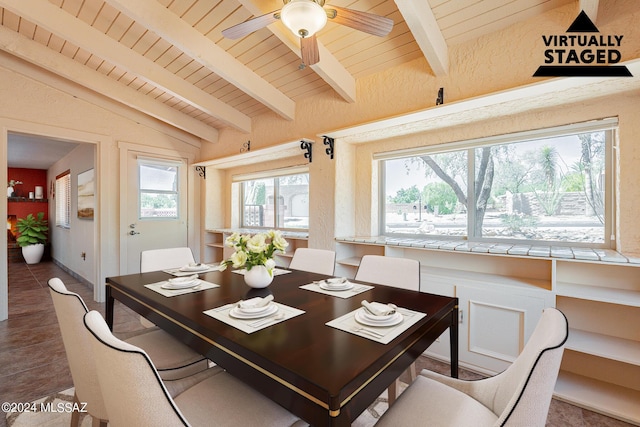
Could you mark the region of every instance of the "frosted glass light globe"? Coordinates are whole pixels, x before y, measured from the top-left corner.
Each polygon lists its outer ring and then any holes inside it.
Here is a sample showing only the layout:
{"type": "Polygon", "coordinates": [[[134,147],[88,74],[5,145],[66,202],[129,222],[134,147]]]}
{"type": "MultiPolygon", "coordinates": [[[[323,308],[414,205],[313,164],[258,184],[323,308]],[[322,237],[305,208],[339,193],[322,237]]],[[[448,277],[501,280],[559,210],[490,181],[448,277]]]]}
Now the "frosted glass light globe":
{"type": "Polygon", "coordinates": [[[284,6],[281,11],[281,19],[284,25],[292,31],[297,37],[310,37],[324,27],[327,21],[327,16],[325,10],[318,4],[311,0],[292,0],[284,6]]]}

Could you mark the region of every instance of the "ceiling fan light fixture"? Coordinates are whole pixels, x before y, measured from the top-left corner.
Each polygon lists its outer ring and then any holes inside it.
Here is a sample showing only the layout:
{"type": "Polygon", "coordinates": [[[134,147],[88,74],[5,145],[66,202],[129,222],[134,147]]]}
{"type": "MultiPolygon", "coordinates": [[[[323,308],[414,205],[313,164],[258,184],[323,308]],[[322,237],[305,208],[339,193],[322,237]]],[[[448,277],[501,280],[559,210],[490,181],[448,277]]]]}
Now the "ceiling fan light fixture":
{"type": "Polygon", "coordinates": [[[280,14],[283,24],[293,32],[297,37],[310,37],[324,27],[327,21],[327,16],[325,10],[319,4],[312,0],[292,0],[283,6],[280,14]]]}

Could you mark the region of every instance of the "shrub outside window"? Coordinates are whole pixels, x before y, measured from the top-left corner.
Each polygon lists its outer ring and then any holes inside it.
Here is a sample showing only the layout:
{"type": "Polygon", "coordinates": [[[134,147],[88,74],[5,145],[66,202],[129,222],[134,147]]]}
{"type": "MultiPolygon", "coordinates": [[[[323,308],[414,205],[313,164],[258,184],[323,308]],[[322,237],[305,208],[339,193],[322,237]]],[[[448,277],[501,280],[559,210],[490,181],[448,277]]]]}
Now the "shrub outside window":
{"type": "Polygon", "coordinates": [[[178,219],[178,213],[179,197],[178,190],[178,166],[174,163],[165,163],[158,161],[154,161],[138,160],[139,184],[139,219],[178,219]]]}
{"type": "Polygon", "coordinates": [[[381,162],[383,212],[380,216],[385,236],[406,235],[418,237],[496,241],[596,247],[611,247],[612,211],[612,152],[614,127],[609,124],[573,126],[485,139],[464,144],[453,144],[444,151],[432,148],[400,157],[389,157],[381,162]]]}

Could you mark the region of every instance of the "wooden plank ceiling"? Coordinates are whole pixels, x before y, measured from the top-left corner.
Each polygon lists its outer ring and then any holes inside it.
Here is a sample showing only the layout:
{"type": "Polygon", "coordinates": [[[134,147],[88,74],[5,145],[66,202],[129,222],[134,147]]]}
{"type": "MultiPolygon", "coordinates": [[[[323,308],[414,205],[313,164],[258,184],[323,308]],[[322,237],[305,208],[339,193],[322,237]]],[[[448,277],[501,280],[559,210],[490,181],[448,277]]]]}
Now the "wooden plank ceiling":
{"type": "MultiPolygon", "coordinates": [[[[393,31],[386,37],[377,37],[330,22],[319,33],[320,63],[301,68],[299,41],[279,22],[237,40],[224,39],[221,30],[282,7],[281,0],[0,0],[0,49],[211,142],[218,129],[229,127],[250,133],[252,118],[271,111],[289,120],[295,120],[295,102],[328,91],[334,91],[346,102],[358,102],[355,92],[355,82],[358,78],[390,68],[424,56],[436,76],[448,73],[448,47],[501,29],[576,0],[335,0],[328,4],[381,15],[394,20],[393,31]]],[[[580,0],[586,4],[597,9],[597,0],[580,0]]]]}

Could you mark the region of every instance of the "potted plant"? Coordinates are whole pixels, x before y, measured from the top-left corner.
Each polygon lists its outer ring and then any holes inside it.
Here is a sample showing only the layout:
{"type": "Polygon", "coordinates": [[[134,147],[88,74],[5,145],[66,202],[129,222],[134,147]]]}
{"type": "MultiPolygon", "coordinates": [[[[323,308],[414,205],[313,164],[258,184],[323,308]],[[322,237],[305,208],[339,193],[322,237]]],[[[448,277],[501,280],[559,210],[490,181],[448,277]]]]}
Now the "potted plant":
{"type": "Polygon", "coordinates": [[[44,217],[44,212],[40,212],[35,215],[29,213],[26,218],[21,218],[16,221],[16,229],[20,235],[16,240],[17,244],[21,247],[23,256],[27,264],[36,264],[40,261],[44,252],[44,245],[47,241],[48,224],[44,217]]]}

